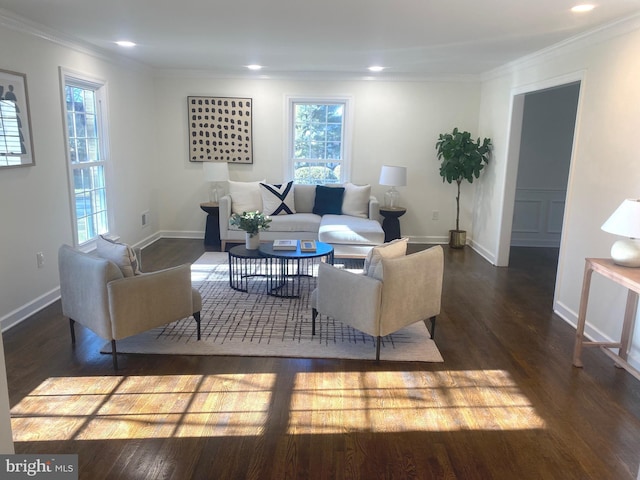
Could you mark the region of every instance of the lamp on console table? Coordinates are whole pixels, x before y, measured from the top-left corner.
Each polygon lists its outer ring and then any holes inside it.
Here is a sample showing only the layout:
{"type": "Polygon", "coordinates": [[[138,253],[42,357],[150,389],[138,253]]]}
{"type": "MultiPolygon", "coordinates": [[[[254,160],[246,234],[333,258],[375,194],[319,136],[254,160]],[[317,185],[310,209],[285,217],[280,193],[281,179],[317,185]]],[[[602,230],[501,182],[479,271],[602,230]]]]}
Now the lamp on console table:
{"type": "Polygon", "coordinates": [[[381,170],[379,182],[380,185],[392,186],[385,194],[385,207],[391,208],[395,208],[399,207],[399,194],[395,187],[406,186],[407,182],[407,171],[406,167],[400,166],[383,165],[381,170]]]}
{"type": "Polygon", "coordinates": [[[211,189],[209,195],[209,201],[213,203],[218,203],[219,197],[223,195],[224,190],[220,188],[219,183],[229,181],[229,171],[227,161],[224,162],[203,162],[203,172],[205,180],[211,182],[211,189]]]}
{"type": "Polygon", "coordinates": [[[640,234],[640,199],[626,199],[614,212],[602,226],[601,229],[607,232],[628,238],[616,241],[613,245],[611,251],[611,255],[612,259],[616,264],[628,267],[640,267],[640,234]]]}

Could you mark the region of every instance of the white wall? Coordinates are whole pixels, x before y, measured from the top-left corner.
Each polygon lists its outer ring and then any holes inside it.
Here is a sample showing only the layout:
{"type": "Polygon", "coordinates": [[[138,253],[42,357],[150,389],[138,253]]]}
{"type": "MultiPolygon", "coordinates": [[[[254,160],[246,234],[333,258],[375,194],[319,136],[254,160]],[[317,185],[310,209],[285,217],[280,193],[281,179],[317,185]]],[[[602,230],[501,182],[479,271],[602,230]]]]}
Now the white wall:
{"type": "MultiPolygon", "coordinates": [[[[640,20],[636,17],[582,43],[576,43],[528,58],[492,74],[483,82],[480,115],[480,134],[495,138],[494,168],[490,169],[478,189],[477,220],[474,224],[474,240],[490,258],[497,259],[502,217],[504,192],[511,172],[507,163],[512,95],[537,84],[562,83],[563,78],[580,76],[584,79],[581,90],[573,161],[570,173],[562,241],[561,246],[554,309],[571,323],[575,325],[579,305],[585,257],[608,257],[610,246],[617,238],[600,230],[600,226],[626,197],[640,197],[640,164],[634,144],[640,119],[640,91],[637,87],[637,80],[640,76],[640,20]]],[[[618,338],[625,301],[624,290],[594,276],[587,328],[587,334],[594,338],[618,338]]],[[[639,347],[640,335],[636,335],[636,342],[632,355],[635,366],[640,364],[639,347]]]]}
{"type": "MultiPolygon", "coordinates": [[[[378,185],[379,169],[384,163],[408,166],[408,186],[399,189],[402,203],[409,209],[401,220],[402,233],[417,242],[447,241],[449,229],[455,227],[455,186],[443,183],[438,172],[439,164],[436,158],[435,143],[439,133],[450,131],[456,126],[473,132],[477,131],[479,100],[479,82],[444,82],[302,81],[258,79],[225,79],[210,77],[167,74],[156,76],[155,93],[158,151],[157,165],[160,229],[165,234],[203,234],[205,215],[197,205],[207,199],[207,188],[202,178],[201,163],[189,163],[187,153],[187,95],[198,95],[249,97],[253,99],[254,165],[230,164],[231,180],[266,180],[272,182],[283,181],[286,161],[285,95],[348,95],[353,98],[355,110],[351,176],[352,183],[371,183],[374,194],[382,201],[385,188],[378,185]],[[439,212],[439,221],[431,221],[433,209],[439,212]]],[[[463,185],[461,223],[470,231],[474,185],[463,185]]]]}
{"type": "Polygon", "coordinates": [[[71,210],[68,189],[59,70],[60,66],[106,80],[109,97],[111,167],[110,186],[113,202],[110,206],[115,221],[111,229],[125,241],[136,243],[157,229],[157,223],[144,230],[140,227],[139,212],[155,207],[149,173],[154,165],[154,141],[152,117],[152,77],[149,71],[131,63],[120,63],[88,54],[6,28],[0,28],[0,44],[12,48],[2,48],[0,55],[0,68],[25,73],[27,80],[36,166],[0,170],[0,242],[2,249],[0,257],[0,320],[4,329],[56,298],[58,286],[57,251],[61,244],[72,242],[71,210]],[[44,252],[45,268],[37,269],[36,252],[44,252]]]}

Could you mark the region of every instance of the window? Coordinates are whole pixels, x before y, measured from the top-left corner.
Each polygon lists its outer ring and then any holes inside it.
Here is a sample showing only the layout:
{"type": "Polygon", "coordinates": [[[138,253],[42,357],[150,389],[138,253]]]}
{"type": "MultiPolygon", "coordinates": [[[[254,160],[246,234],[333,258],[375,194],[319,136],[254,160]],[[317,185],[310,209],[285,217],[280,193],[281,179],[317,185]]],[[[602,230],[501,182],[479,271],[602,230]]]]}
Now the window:
{"type": "Polygon", "coordinates": [[[24,154],[26,150],[23,145],[20,138],[20,129],[16,103],[12,100],[0,99],[0,153],[1,165],[7,166],[20,165],[22,161],[20,155],[24,154]]]}
{"type": "Polygon", "coordinates": [[[296,184],[314,184],[341,183],[348,179],[349,160],[348,156],[350,140],[350,99],[346,98],[334,99],[308,99],[290,98],[288,102],[289,122],[289,137],[290,174],[296,184]]]}
{"type": "Polygon", "coordinates": [[[81,245],[91,241],[99,235],[108,233],[108,219],[105,163],[106,159],[104,131],[104,124],[102,116],[104,99],[104,84],[95,83],[73,77],[64,76],[64,92],[66,112],[66,133],[68,141],[68,161],[70,181],[70,191],[74,222],[74,231],[76,244],[81,245]]]}

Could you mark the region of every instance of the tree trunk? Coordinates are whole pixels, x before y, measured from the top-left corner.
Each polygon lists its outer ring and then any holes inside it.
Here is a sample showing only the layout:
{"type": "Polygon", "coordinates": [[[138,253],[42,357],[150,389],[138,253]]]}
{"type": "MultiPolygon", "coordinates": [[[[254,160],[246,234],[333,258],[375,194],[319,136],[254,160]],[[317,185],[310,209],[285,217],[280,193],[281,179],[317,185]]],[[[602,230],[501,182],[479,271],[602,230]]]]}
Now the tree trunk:
{"type": "Polygon", "coordinates": [[[457,182],[457,186],[456,207],[456,230],[460,230],[459,225],[459,212],[460,208],[459,204],[460,194],[460,190],[461,180],[459,179],[455,182],[457,182]]]}

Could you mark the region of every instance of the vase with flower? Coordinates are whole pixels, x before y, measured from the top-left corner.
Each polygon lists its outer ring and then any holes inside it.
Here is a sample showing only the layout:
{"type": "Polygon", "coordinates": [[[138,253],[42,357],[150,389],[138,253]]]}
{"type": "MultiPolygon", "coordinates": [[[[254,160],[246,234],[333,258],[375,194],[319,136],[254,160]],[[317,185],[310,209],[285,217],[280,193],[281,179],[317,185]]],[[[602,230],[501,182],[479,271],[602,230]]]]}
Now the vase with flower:
{"type": "Polygon", "coordinates": [[[260,238],[260,231],[268,229],[271,218],[258,211],[252,212],[244,212],[241,214],[234,213],[231,217],[230,224],[237,227],[246,232],[246,238],[245,245],[248,250],[256,250],[259,248],[260,238]]]}

